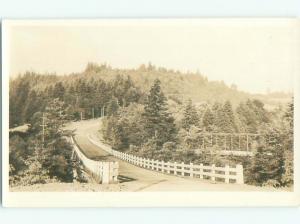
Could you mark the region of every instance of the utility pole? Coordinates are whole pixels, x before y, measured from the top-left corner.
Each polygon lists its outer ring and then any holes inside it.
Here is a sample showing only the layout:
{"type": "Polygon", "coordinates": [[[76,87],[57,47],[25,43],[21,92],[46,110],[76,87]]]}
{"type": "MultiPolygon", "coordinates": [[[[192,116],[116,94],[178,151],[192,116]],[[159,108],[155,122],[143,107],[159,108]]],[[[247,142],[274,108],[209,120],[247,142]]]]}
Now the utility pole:
{"type": "Polygon", "coordinates": [[[42,141],[44,147],[45,137],[45,129],[46,125],[45,120],[45,115],[43,112],[42,117],[42,125],[39,126],[42,126],[42,141]]]}
{"type": "Polygon", "coordinates": [[[101,106],[100,113],[100,117],[104,117],[105,115],[105,110],[104,112],[105,106],[103,106],[102,108],[101,106]]]}
{"type": "Polygon", "coordinates": [[[104,117],[105,115],[105,106],[101,107],[101,117],[104,117]]]}

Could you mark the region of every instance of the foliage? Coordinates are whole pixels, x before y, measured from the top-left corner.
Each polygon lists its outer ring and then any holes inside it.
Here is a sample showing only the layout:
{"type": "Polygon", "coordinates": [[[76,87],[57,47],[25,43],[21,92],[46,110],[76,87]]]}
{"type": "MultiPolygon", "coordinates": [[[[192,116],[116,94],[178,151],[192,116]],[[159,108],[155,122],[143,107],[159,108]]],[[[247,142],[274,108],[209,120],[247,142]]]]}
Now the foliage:
{"type": "Polygon", "coordinates": [[[71,159],[71,155],[72,149],[69,143],[63,138],[64,134],[62,128],[67,119],[67,116],[65,112],[66,106],[63,102],[58,99],[55,99],[48,103],[43,113],[36,112],[32,119],[31,118],[32,125],[27,137],[23,138],[17,135],[10,137],[10,166],[11,184],[25,185],[30,184],[45,183],[55,179],[59,181],[69,182],[73,179],[71,159]],[[44,130],[40,127],[44,124],[44,130]]]}
{"type": "Polygon", "coordinates": [[[178,71],[157,67],[151,64],[141,66],[137,69],[114,69],[105,64],[100,65],[89,63],[84,72],[68,76],[44,75],[28,73],[11,80],[9,98],[10,103],[9,114],[9,126],[13,127],[27,123],[31,124],[30,130],[25,136],[17,135],[10,135],[10,178],[13,183],[21,182],[26,184],[43,183],[52,180],[70,182],[72,177],[71,150],[70,145],[65,141],[63,127],[65,123],[71,120],[88,119],[101,116],[104,109],[106,117],[102,119],[102,126],[101,131],[105,140],[117,150],[128,150],[132,153],[144,157],[167,161],[202,163],[206,164],[229,165],[243,164],[246,182],[258,185],[289,186],[293,184],[293,103],[289,104],[287,111],[284,107],[270,111],[266,109],[262,100],[254,99],[251,95],[237,91],[237,87],[229,88],[222,82],[209,82],[206,78],[197,73],[190,73],[184,74],[178,71]],[[255,150],[255,157],[223,156],[213,152],[219,149],[213,146],[207,150],[199,150],[204,142],[210,140],[205,137],[205,132],[218,133],[257,133],[265,137],[266,141],[258,141],[251,149],[255,150]],[[45,125],[44,132],[41,125],[45,125]]]}
{"type": "Polygon", "coordinates": [[[157,140],[157,145],[162,146],[166,142],[175,141],[176,135],[176,129],[173,117],[168,111],[166,100],[160,86],[160,82],[157,78],[154,83],[150,90],[148,97],[145,103],[145,109],[144,107],[145,112],[143,113],[145,133],[145,138],[149,139],[153,138],[157,140]]]}
{"type": "Polygon", "coordinates": [[[187,130],[193,125],[198,126],[199,124],[199,117],[196,110],[195,106],[193,105],[191,100],[188,100],[188,101],[185,107],[184,112],[184,116],[182,120],[182,129],[183,127],[186,131],[187,130]]]}

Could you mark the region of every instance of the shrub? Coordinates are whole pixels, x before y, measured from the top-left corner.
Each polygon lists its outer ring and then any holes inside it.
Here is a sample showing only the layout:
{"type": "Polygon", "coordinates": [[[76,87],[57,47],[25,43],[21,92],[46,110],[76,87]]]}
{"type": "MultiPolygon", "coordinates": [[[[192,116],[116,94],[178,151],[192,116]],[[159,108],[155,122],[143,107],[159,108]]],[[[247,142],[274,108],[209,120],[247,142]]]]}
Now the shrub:
{"type": "Polygon", "coordinates": [[[277,188],[281,186],[281,185],[278,181],[273,179],[271,179],[267,180],[266,182],[264,182],[262,186],[266,186],[275,187],[277,188]]]}

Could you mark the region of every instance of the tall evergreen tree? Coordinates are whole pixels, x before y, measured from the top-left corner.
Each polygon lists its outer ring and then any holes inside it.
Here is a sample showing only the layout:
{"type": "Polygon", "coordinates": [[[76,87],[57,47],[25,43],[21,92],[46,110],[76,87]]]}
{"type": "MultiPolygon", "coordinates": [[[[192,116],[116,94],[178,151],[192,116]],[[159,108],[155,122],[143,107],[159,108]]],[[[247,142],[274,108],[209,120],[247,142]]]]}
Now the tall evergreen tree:
{"type": "Polygon", "coordinates": [[[28,98],[30,91],[30,84],[28,81],[24,80],[24,77],[21,77],[20,80],[14,81],[16,82],[11,82],[9,97],[10,104],[9,109],[9,117],[10,121],[9,126],[11,127],[19,125],[22,125],[26,120],[25,114],[24,111],[26,105],[25,104],[28,98]]]}
{"type": "Polygon", "coordinates": [[[210,109],[209,106],[204,113],[202,120],[203,127],[204,127],[206,131],[210,132],[214,131],[214,124],[215,118],[214,120],[214,115],[210,109]]]}
{"type": "Polygon", "coordinates": [[[222,104],[218,102],[215,102],[212,107],[213,119],[214,121],[215,131],[219,132],[222,131],[220,127],[221,127],[223,112],[222,104]]]}
{"type": "Polygon", "coordinates": [[[192,103],[191,99],[190,101],[189,99],[185,107],[184,112],[184,116],[182,120],[182,126],[185,130],[189,130],[189,129],[192,125],[197,126],[199,126],[199,117],[197,113],[196,109],[192,103]]]}
{"type": "Polygon", "coordinates": [[[250,169],[253,176],[254,182],[260,185],[269,182],[273,185],[278,186],[282,184],[282,178],[284,174],[284,150],[282,146],[283,137],[279,130],[274,128],[270,127],[270,129],[266,131],[266,136],[270,143],[266,147],[265,145],[259,146],[256,152],[250,169]]]}
{"type": "Polygon", "coordinates": [[[158,145],[161,146],[166,142],[175,140],[176,132],[176,128],[174,123],[174,119],[168,111],[166,99],[162,91],[161,92],[160,82],[157,78],[150,90],[150,92],[146,101],[145,107],[145,111],[143,115],[145,123],[145,135],[146,133],[145,139],[150,139],[154,137],[156,140],[158,145]]]}
{"type": "Polygon", "coordinates": [[[116,115],[118,111],[119,107],[118,99],[114,97],[114,98],[111,99],[108,103],[107,109],[106,112],[109,116],[114,115],[116,115]]]}
{"type": "Polygon", "coordinates": [[[226,101],[223,106],[222,111],[222,116],[218,119],[220,119],[220,127],[223,132],[230,133],[238,131],[236,126],[234,113],[230,101],[226,101]]]}

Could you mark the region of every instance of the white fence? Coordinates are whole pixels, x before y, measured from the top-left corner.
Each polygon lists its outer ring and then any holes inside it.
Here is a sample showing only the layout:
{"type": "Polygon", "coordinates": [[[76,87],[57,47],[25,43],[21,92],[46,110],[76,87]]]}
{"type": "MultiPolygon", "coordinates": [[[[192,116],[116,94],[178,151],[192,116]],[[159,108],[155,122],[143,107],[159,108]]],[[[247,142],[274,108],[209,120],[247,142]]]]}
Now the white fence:
{"type": "Polygon", "coordinates": [[[119,164],[116,162],[111,161],[109,162],[99,161],[95,161],[88,158],[83,154],[72,137],[71,138],[71,142],[73,146],[75,152],[77,156],[80,160],[84,166],[89,172],[97,182],[104,184],[112,183],[116,183],[117,181],[119,164]]]}
{"type": "Polygon", "coordinates": [[[244,184],[243,169],[243,165],[238,165],[235,167],[229,167],[228,165],[224,167],[217,167],[214,165],[210,166],[206,166],[202,164],[197,165],[192,163],[189,164],[172,162],[167,162],[143,158],[132,155],[118,151],[114,150],[110,147],[100,142],[96,141],[89,137],[89,140],[94,144],[98,146],[114,156],[134,165],[145,168],[169,174],[175,175],[188,176],[192,178],[209,179],[213,181],[225,181],[225,183],[230,183],[233,181],[239,184],[244,184]]]}

